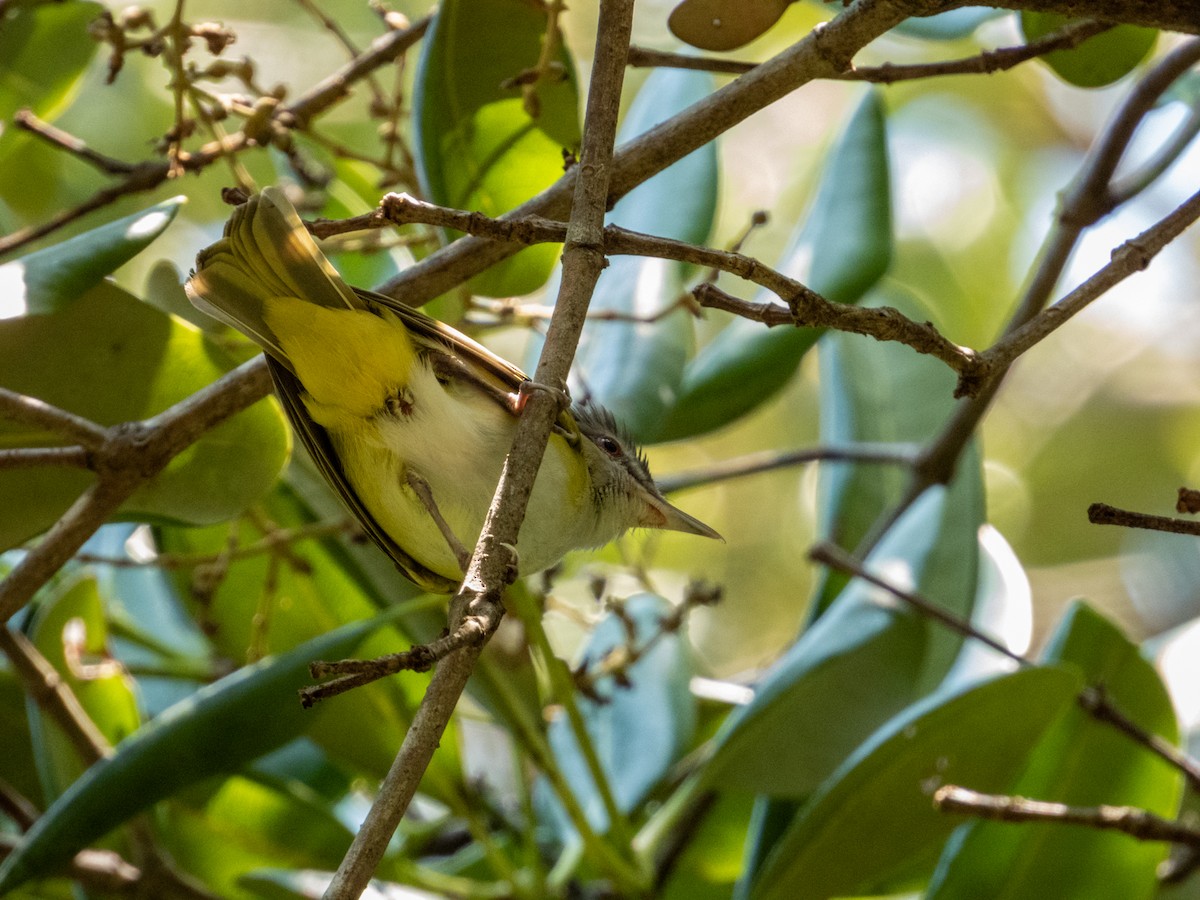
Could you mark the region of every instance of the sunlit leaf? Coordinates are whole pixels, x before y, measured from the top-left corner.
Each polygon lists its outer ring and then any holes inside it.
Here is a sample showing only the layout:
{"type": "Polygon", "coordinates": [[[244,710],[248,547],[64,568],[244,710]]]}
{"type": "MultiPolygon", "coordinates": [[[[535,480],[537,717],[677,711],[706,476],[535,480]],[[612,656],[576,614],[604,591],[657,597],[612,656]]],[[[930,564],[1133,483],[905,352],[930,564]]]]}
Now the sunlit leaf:
{"type": "MultiPolygon", "coordinates": [[[[0,385],[67,410],[105,426],[148,418],[217,380],[231,366],[226,357],[194,328],[165,315],[112,284],[102,281],[66,308],[49,315],[35,315],[0,321],[0,385]]],[[[142,485],[121,509],[124,516],[194,523],[218,522],[239,513],[273,483],[290,451],[290,436],[276,402],[266,399],[214,428],[173,459],[163,471],[142,485]]],[[[41,467],[0,472],[0,549],[12,547],[50,527],[94,477],[79,469],[41,467]]],[[[0,420],[0,448],[63,446],[63,436],[0,420]]]]}
{"type": "MultiPolygon", "coordinates": [[[[1149,55],[1157,39],[1158,30],[1130,25],[1118,25],[1088,39],[1071,49],[1054,51],[1040,57],[1060,78],[1073,85],[1086,88],[1102,87],[1120,79],[1130,72],[1149,55]]],[[[1071,21],[1069,17],[1057,13],[1022,11],[1020,15],[1021,28],[1026,40],[1033,40],[1059,30],[1071,21]]]]}
{"type": "MultiPolygon", "coordinates": [[[[520,86],[505,87],[505,83],[536,67],[546,29],[546,14],[540,6],[517,0],[447,0],[441,4],[423,44],[414,92],[415,155],[422,186],[432,202],[496,216],[516,207],[556,181],[563,173],[564,151],[573,152],[580,143],[576,78],[569,56],[562,50],[552,58],[562,69],[537,83],[537,117],[524,108],[520,86]]],[[[555,244],[529,248],[471,280],[470,287],[477,294],[504,296],[527,293],[544,284],[560,252],[555,244]]]]}
{"type": "Polygon", "coordinates": [[[954,695],[934,694],[894,719],[854,753],[819,789],[776,843],[761,870],[751,896],[757,900],[803,900],[874,893],[931,868],[938,849],[955,827],[953,819],[934,809],[929,796],[940,784],[972,785],[983,791],[1006,791],[1046,729],[1071,705],[1082,682],[1069,666],[1020,670],[954,695]]]}
{"type": "MultiPolygon", "coordinates": [[[[868,93],[829,155],[813,208],[776,268],[791,277],[799,279],[834,302],[856,303],[889,267],[892,246],[890,187],[883,103],[879,93],[868,93]]],[[[804,354],[812,347],[824,331],[781,326],[771,328],[743,319],[735,319],[698,353],[686,369],[678,398],[659,439],[675,439],[704,433],[736,419],[768,399],[790,380],[804,354]]],[[[764,290],[755,298],[759,303],[779,300],[764,290]]]]}
{"type": "Polygon", "coordinates": [[[143,211],[115,221],[7,263],[0,265],[0,320],[27,314],[46,314],[61,310],[77,300],[102,279],[142,250],[167,227],[186,198],[178,196],[143,211]]]}
{"type": "MultiPolygon", "coordinates": [[[[1140,841],[1118,833],[1046,823],[1013,825],[980,821],[965,824],[945,850],[927,897],[933,900],[981,897],[981,891],[998,900],[1013,900],[1034,895],[1093,900],[1133,900],[1155,896],[1159,887],[1154,873],[1169,851],[1163,843],[1140,841]]],[[[1169,819],[1175,819],[1183,783],[1181,774],[1157,755],[1075,705],[1045,734],[1011,792],[1022,797],[1081,806],[1133,806],[1169,819]]],[[[1089,684],[1100,686],[1116,708],[1147,732],[1177,743],[1178,733],[1171,700],[1153,667],[1117,627],[1083,603],[1072,606],[1044,654],[1048,662],[1077,665],[1089,684]]]]}

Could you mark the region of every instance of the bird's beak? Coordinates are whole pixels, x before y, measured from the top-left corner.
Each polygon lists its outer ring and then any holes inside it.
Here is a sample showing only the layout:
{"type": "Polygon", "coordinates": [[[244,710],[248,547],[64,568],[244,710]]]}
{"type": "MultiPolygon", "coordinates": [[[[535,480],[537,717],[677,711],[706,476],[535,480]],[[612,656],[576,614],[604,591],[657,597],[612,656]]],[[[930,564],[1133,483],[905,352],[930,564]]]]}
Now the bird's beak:
{"type": "Polygon", "coordinates": [[[724,541],[723,537],[714,529],[671,504],[662,498],[646,494],[643,514],[639,524],[645,527],[682,532],[724,541]]]}

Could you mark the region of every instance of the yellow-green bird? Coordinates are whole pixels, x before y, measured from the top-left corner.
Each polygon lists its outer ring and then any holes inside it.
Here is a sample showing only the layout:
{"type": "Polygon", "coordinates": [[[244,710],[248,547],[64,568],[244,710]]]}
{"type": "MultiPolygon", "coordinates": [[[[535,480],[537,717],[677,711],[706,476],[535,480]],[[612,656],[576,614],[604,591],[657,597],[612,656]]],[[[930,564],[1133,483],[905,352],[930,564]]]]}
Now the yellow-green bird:
{"type": "MultiPolygon", "coordinates": [[[[516,428],[521,385],[529,380],[519,369],[457,331],[383,295],[348,286],[325,257],[280,189],[267,188],[235,210],[220,241],[200,252],[186,291],[196,307],[240,330],[263,348],[281,401],[294,428],[326,478],[374,540],[409,578],[426,590],[450,592],[462,581],[465,556],[478,538],[516,428]]],[[[577,404],[557,417],[516,546],[520,572],[528,575],[554,564],[572,549],[601,546],[635,526],[666,529],[719,538],[713,529],[668,503],[653,483],[644,458],[606,410],[593,404],[577,404]]]]}

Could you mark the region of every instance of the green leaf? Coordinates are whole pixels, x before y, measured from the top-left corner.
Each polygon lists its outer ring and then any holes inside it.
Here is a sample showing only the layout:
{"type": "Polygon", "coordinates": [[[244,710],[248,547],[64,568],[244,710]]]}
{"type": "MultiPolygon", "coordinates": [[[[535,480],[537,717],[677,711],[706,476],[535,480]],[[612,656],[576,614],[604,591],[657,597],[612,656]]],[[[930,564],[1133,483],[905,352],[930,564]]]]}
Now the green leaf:
{"type": "MultiPolygon", "coordinates": [[[[686,363],[695,348],[693,317],[685,310],[679,309],[655,321],[588,321],[574,365],[577,394],[590,396],[613,412],[639,442],[653,441],[676,397],[686,363]]],[[[717,205],[717,147],[712,141],[630,192],[614,207],[609,221],[625,228],[693,243],[707,241],[717,205]]],[[[593,296],[590,310],[643,319],[661,314],[683,295],[686,270],[682,263],[647,257],[617,256],[610,259],[593,296]]],[[[618,142],[627,142],[711,93],[714,85],[710,74],[659,68],[648,77],[623,122],[618,142]]]]}
{"type": "MultiPolygon", "coordinates": [[[[414,91],[415,156],[424,191],[432,202],[498,216],[521,204],[556,181],[563,174],[564,150],[572,152],[580,145],[577,83],[569,55],[561,49],[555,60],[564,67],[562,80],[544,79],[538,85],[539,114],[534,118],[523,108],[521,89],[502,85],[537,64],[546,27],[546,14],[540,6],[519,0],[447,0],[440,5],[422,49],[414,91]]],[[[471,280],[471,291],[493,297],[526,294],[544,284],[559,254],[558,245],[542,245],[525,250],[471,280]]]]}
{"type": "Polygon", "coordinates": [[[389,613],[368,621],[349,625],[283,654],[242,669],[172,707],[119,745],[114,755],[92,766],[39,819],[0,868],[0,894],[30,879],[52,873],[75,853],[143,809],[207,777],[238,770],[245,763],[284,744],[310,729],[326,710],[305,711],[300,705],[295,691],[308,681],[308,665],[313,659],[342,657],[354,651],[366,636],[395,616],[389,613]]]}
{"type": "MultiPolygon", "coordinates": [[[[78,577],[68,582],[36,608],[29,635],[37,648],[76,697],[87,715],[111,744],[116,744],[140,727],[141,721],[132,680],[110,656],[105,606],[94,577],[78,577]]],[[[46,797],[58,797],[86,768],[71,740],[30,700],[29,708],[31,730],[36,734],[39,761],[46,797]]]]}
{"type": "MultiPolygon", "coordinates": [[[[403,626],[412,618],[429,616],[445,622],[445,598],[419,594],[410,586],[407,601],[402,594],[375,596],[347,555],[338,535],[288,545],[231,562],[219,582],[209,586],[197,597],[191,587],[192,572],[179,573],[174,582],[183,602],[202,625],[219,654],[232,659],[283,653],[336,628],[374,615],[389,602],[401,601],[397,621],[403,626]]],[[[404,736],[425,686],[419,679],[384,679],[338,698],[315,724],[310,737],[331,756],[362,773],[379,778],[385,775],[404,736]],[[356,728],[354,723],[371,721],[370,729],[356,728]]],[[[307,504],[282,482],[261,503],[260,515],[208,529],[159,527],[155,535],[163,552],[217,556],[228,548],[232,538],[240,548],[264,539],[262,517],[281,529],[309,526],[317,519],[307,504]]],[[[364,639],[360,652],[369,658],[395,652],[398,644],[418,638],[388,627],[364,639]]],[[[456,770],[457,758],[453,752],[440,753],[430,769],[430,783],[441,790],[456,770]]],[[[337,522],[345,517],[345,511],[337,506],[325,521],[337,522]]],[[[373,546],[364,549],[383,558],[373,546]]]]}
{"type": "Polygon", "coordinates": [[[98,2],[65,2],[59,3],[17,4],[0,12],[0,165],[19,140],[33,140],[31,135],[23,134],[11,125],[13,114],[26,106],[43,119],[53,119],[67,106],[98,45],[87,31],[88,24],[97,17],[103,8],[98,2]]]}
{"type": "MultiPolygon", "coordinates": [[[[856,303],[889,267],[892,248],[890,191],[884,110],[880,93],[872,91],[865,96],[828,158],[813,209],[776,268],[791,277],[799,279],[834,302],[856,303]]],[[[713,430],[749,412],[782,388],[791,378],[804,355],[824,331],[783,326],[771,327],[736,318],[699,352],[685,370],[677,401],[658,438],[663,440],[683,438],[713,430]]],[[[774,295],[764,291],[755,299],[759,302],[779,302],[774,295]]]]}
{"type": "MultiPolygon", "coordinates": [[[[217,380],[232,364],[197,329],[166,316],[112,284],[100,282],[71,305],[54,313],[0,321],[0,384],[107,426],[146,418],[164,410],[217,380]]],[[[200,523],[223,521],[243,510],[274,482],[290,450],[290,434],[275,401],[266,399],[210,430],[134,493],[121,510],[122,517],[200,523]]],[[[0,472],[0,550],[15,546],[48,528],[92,480],[92,474],[77,469],[41,467],[0,472]]],[[[62,436],[15,423],[0,421],[0,447],[42,447],[64,445],[62,436]]]]}
{"type": "MultiPolygon", "coordinates": [[[[952,663],[959,642],[941,627],[861,581],[852,581],[826,613],[811,626],[765,676],[751,703],[730,715],[704,775],[705,782],[715,788],[752,791],[776,797],[801,798],[812,792],[854,749],[882,724],[939,682],[952,663]]],[[[962,526],[956,504],[966,507],[966,515],[973,520],[979,513],[942,488],[928,491],[887,533],[865,562],[869,571],[904,573],[904,580],[930,599],[961,615],[964,602],[956,592],[966,589],[968,572],[973,596],[975,528],[962,526]],[[965,550],[964,533],[973,546],[965,550]]]]}
{"type": "Polygon", "coordinates": [[[0,319],[30,314],[47,314],[62,310],[77,300],[106,276],[136,255],[165,230],[186,198],[179,195],[143,211],[115,221],[0,266],[0,319]]]}
{"type": "MultiPolygon", "coordinates": [[[[579,703],[588,732],[619,809],[627,813],[645,798],[682,754],[695,727],[696,709],[689,688],[692,666],[686,645],[677,633],[661,634],[663,620],[673,612],[667,601],[655,595],[639,594],[626,600],[624,614],[634,627],[631,636],[621,618],[611,613],[594,630],[583,656],[582,665],[594,671],[612,654],[646,646],[650,648],[625,670],[627,684],[619,684],[613,675],[603,675],[594,682],[597,701],[580,696],[579,703]]],[[[565,712],[551,721],[547,734],[555,757],[592,825],[601,831],[608,829],[607,814],[565,712]]],[[[564,831],[571,827],[557,817],[564,831]]]]}
{"type": "Polygon", "coordinates": [[[727,900],[743,867],[745,836],[750,823],[752,800],[748,796],[737,794],[719,795],[704,814],[698,828],[688,841],[670,869],[669,877],[660,894],[661,900],[727,900]]]}
{"type": "MultiPolygon", "coordinates": [[[[980,821],[962,826],[946,849],[927,895],[932,900],[986,896],[1000,900],[1033,896],[1095,900],[1132,900],[1154,897],[1158,888],[1155,871],[1170,849],[1162,843],[1140,841],[1118,833],[1043,823],[1015,825],[980,821]]],[[[1011,790],[1019,796],[1080,806],[1112,805],[1137,807],[1173,820],[1177,813],[1183,784],[1181,774],[1162,759],[1078,706],[1071,706],[1031,754],[1029,765],[1011,790]]],[[[1179,738],[1171,700],[1153,667],[1115,625],[1083,603],[1075,603],[1068,612],[1044,654],[1047,661],[1078,666],[1089,685],[1100,685],[1116,708],[1146,730],[1176,744],[1179,738]]]]}
{"type": "MultiPolygon", "coordinates": [[[[1115,82],[1131,72],[1150,54],[1157,39],[1158,30],[1130,25],[1118,25],[1084,41],[1072,49],[1055,51],[1040,57],[1060,78],[1070,84],[1085,88],[1101,87],[1115,82]]],[[[1020,15],[1021,28],[1026,40],[1031,41],[1056,31],[1072,20],[1068,17],[1057,13],[1022,11],[1020,15]]]]}
{"type": "Polygon", "coordinates": [[[802,900],[873,893],[926,871],[956,823],[933,808],[929,794],[942,783],[969,785],[983,791],[1005,791],[1044,732],[1072,702],[1080,686],[1080,679],[1069,666],[1024,669],[953,695],[937,694],[914,706],[874,734],[820,788],[774,846],[757,879],[752,895],[757,900],[802,900]]]}
{"type": "Polygon", "coordinates": [[[262,895],[244,881],[263,868],[276,867],[292,870],[335,869],[351,843],[353,834],[337,819],[333,806],[316,797],[290,793],[248,778],[230,777],[210,792],[193,791],[164,805],[159,815],[163,847],[179,870],[201,877],[209,892],[227,900],[258,900],[262,895]]]}

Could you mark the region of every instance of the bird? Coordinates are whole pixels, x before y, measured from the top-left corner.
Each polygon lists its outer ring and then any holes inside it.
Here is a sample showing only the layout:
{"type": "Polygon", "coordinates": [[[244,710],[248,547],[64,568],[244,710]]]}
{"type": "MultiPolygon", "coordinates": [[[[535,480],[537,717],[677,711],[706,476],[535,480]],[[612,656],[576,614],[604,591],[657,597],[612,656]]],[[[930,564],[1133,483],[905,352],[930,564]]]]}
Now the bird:
{"type": "MultiPolygon", "coordinates": [[[[234,209],[221,239],[200,251],[185,289],[194,306],[246,335],[263,349],[278,398],[293,428],[329,484],[370,537],[405,576],[427,592],[452,593],[463,580],[469,554],[478,539],[532,382],[519,368],[453,328],[385,295],[348,285],[321,251],[281,188],[268,186],[234,209]]],[[[665,529],[721,540],[717,531],[668,502],[651,478],[645,456],[608,410],[594,402],[573,402],[557,415],[515,549],[520,575],[533,574],[555,565],[568,551],[602,546],[632,528],[665,529]]]]}

